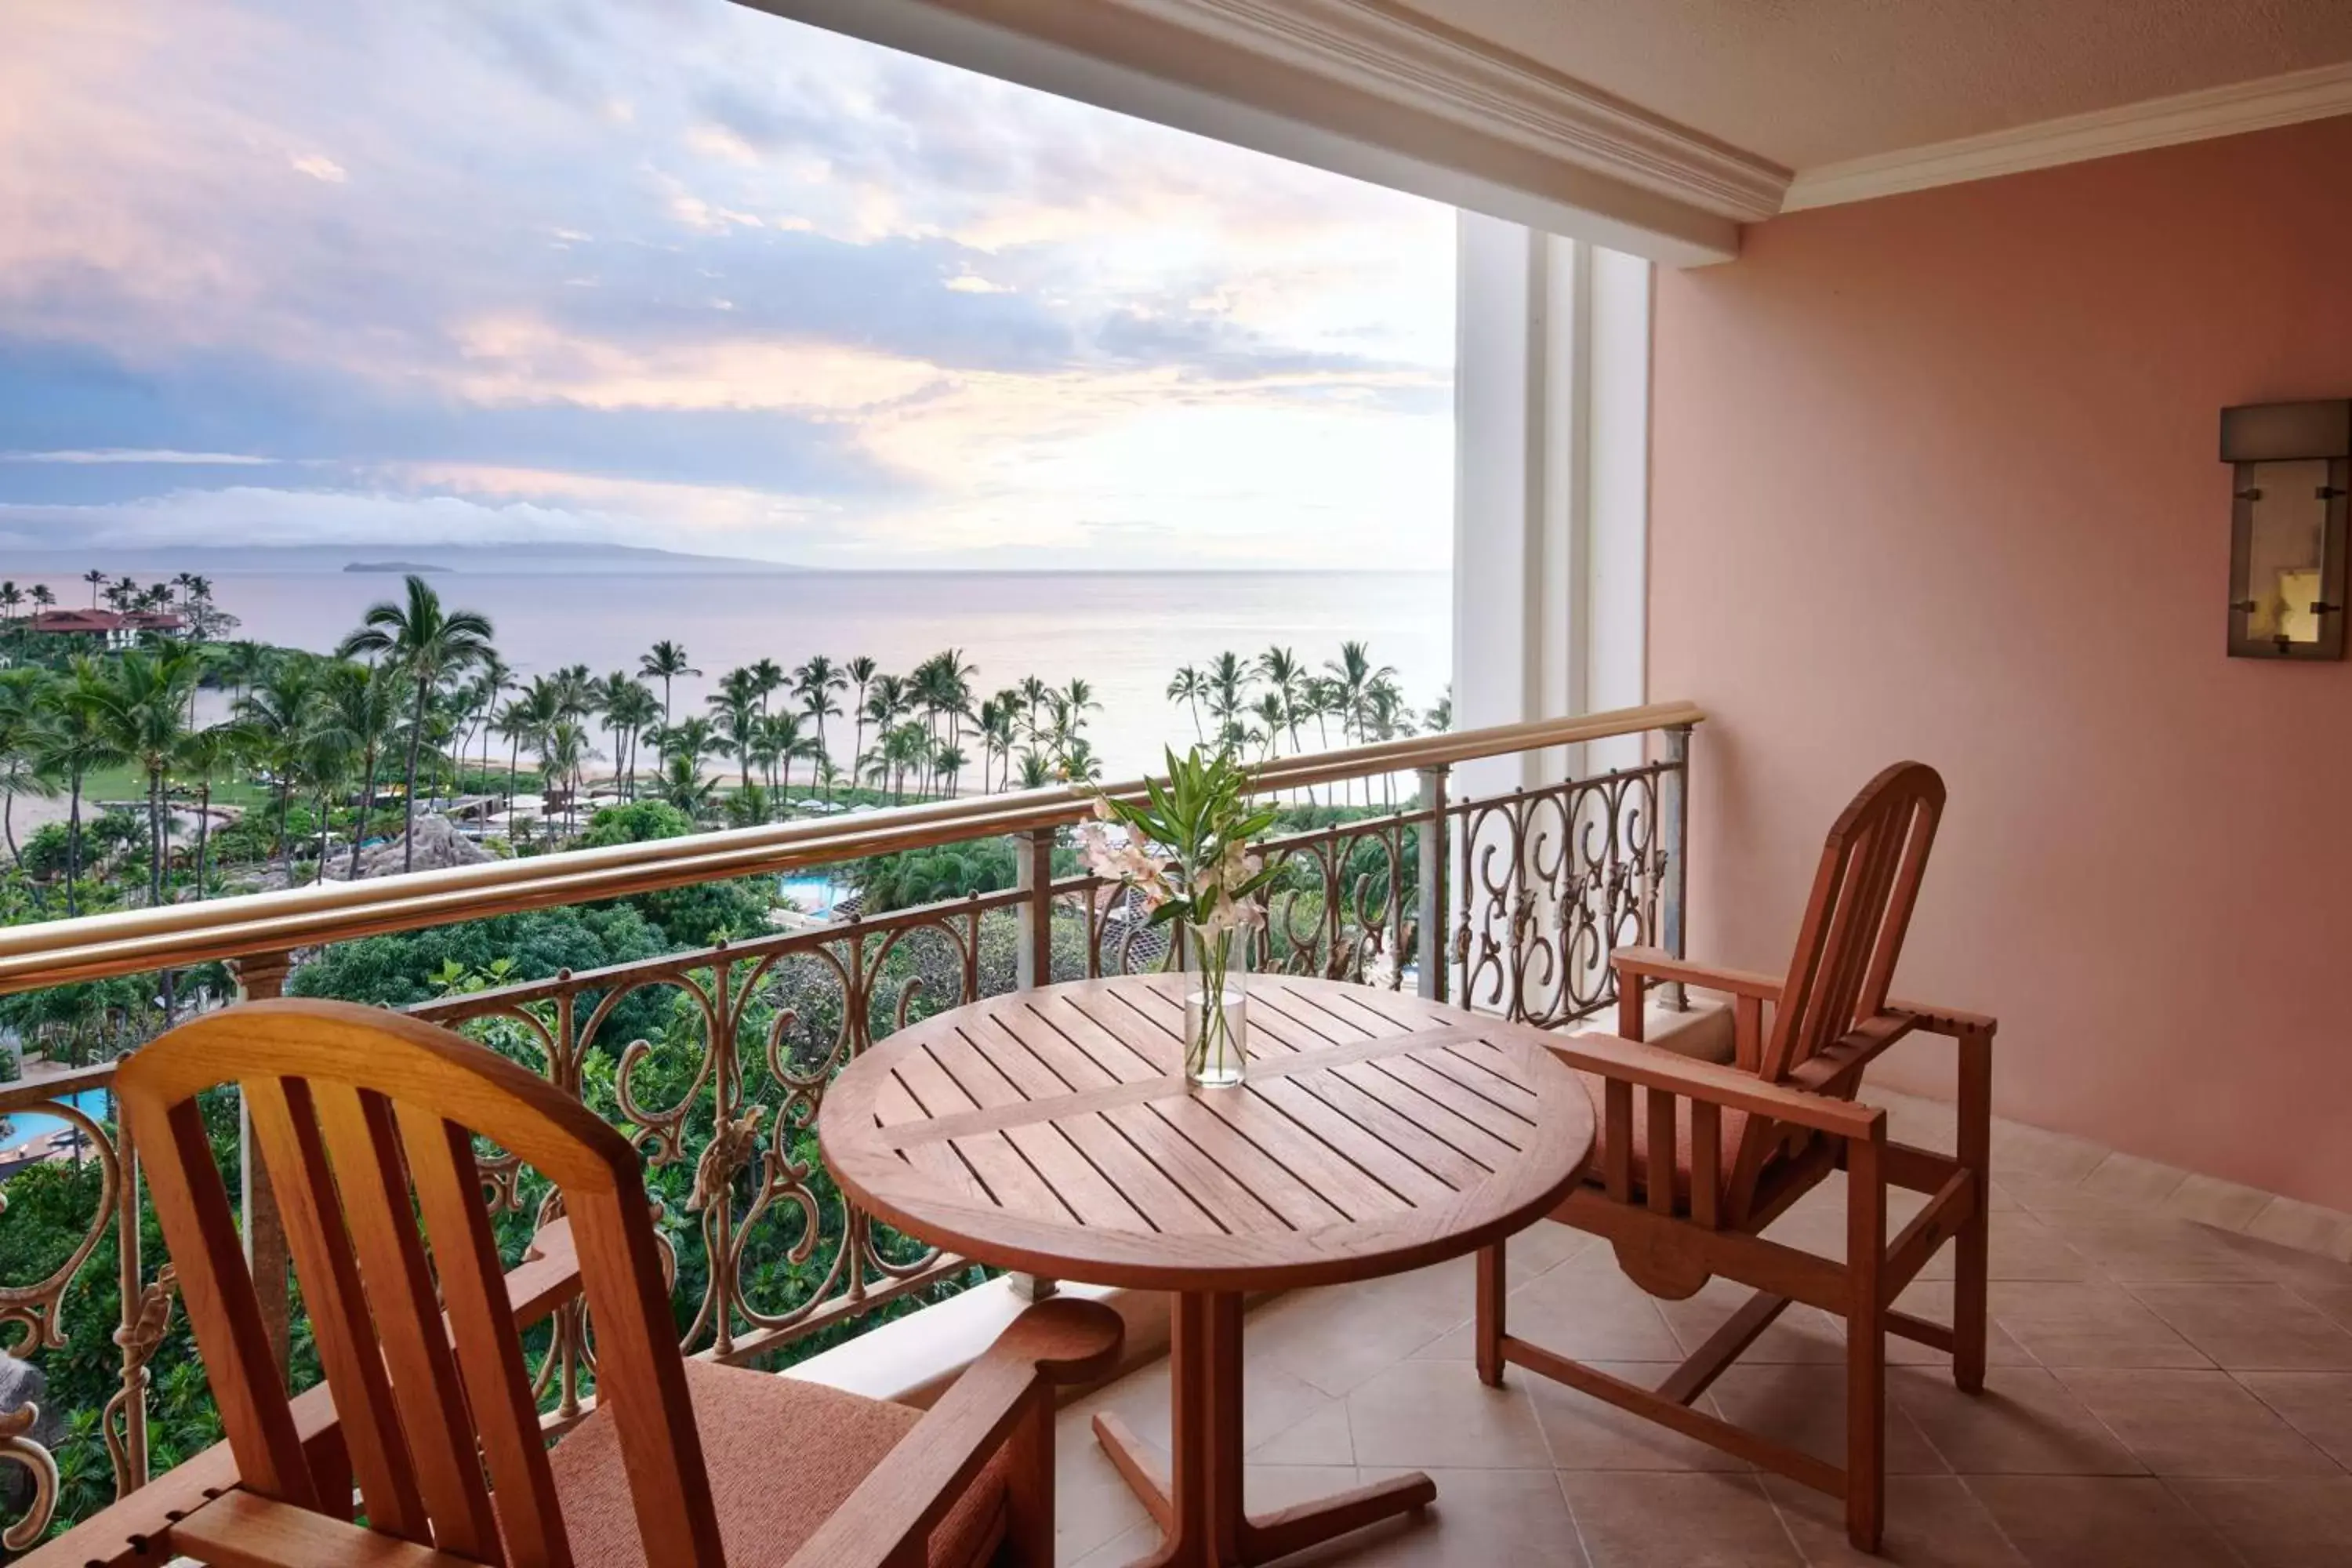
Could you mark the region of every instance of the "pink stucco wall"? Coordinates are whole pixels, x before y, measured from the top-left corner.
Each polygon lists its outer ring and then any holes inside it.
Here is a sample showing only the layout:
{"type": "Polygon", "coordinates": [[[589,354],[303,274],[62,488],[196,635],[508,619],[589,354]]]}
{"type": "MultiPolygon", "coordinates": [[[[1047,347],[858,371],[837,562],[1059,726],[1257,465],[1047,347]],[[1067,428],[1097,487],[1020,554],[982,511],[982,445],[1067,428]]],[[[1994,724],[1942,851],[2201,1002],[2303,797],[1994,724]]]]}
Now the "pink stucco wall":
{"type": "MultiPolygon", "coordinates": [[[[1737,264],[1660,276],[1656,307],[1649,690],[1706,704],[1694,782],[1692,953],[1769,970],[1782,967],[1822,833],[1840,805],[1881,763],[1916,756],[1944,772],[1952,799],[1897,988],[2000,1016],[1996,1097],[2004,1114],[2275,1192],[2352,1208],[2352,664],[2298,666],[2224,658],[2231,476],[2216,457],[2218,410],[2233,403],[2352,395],[2352,117],[1783,217],[1750,230],[1737,264]]],[[[1939,1082],[1930,1053],[1906,1044],[1896,1081],[1939,1082]]]]}

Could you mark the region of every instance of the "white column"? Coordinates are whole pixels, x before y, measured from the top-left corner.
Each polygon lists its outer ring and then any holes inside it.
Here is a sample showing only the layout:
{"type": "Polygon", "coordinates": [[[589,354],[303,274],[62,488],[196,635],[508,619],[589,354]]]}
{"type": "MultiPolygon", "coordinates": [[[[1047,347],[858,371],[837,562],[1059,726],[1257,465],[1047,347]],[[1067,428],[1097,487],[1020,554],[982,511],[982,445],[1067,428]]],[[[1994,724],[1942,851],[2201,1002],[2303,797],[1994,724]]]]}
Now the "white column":
{"type": "MultiPolygon", "coordinates": [[[[1650,264],[1582,243],[1465,212],[1458,237],[1454,707],[1462,728],[1580,714],[1644,700],[1650,264]]],[[[1582,747],[1469,762],[1455,769],[1457,797],[1494,796],[1642,760],[1642,739],[1628,737],[1582,747]]],[[[1486,889],[1489,853],[1508,844],[1501,821],[1489,817],[1472,843],[1453,844],[1451,908],[1498,942],[1513,900],[1486,889]]],[[[1483,975],[1474,986],[1455,978],[1457,1000],[1500,1009],[1512,987],[1483,975]]],[[[1559,978],[1524,952],[1528,1006],[1539,1011],[1559,978]]],[[[1541,879],[1531,834],[1516,877],[1527,888],[1541,879]]],[[[1552,856],[1560,852],[1557,827],[1548,835],[1552,856]]]]}
{"type": "MultiPolygon", "coordinates": [[[[1454,702],[1457,724],[1464,728],[1587,712],[1644,700],[1650,264],[1643,260],[1467,212],[1460,216],[1457,313],[1454,702]]],[[[1557,780],[1568,769],[1639,761],[1639,742],[1622,742],[1596,756],[1570,759],[1557,752],[1464,765],[1460,791],[1471,795],[1557,780]]]]}

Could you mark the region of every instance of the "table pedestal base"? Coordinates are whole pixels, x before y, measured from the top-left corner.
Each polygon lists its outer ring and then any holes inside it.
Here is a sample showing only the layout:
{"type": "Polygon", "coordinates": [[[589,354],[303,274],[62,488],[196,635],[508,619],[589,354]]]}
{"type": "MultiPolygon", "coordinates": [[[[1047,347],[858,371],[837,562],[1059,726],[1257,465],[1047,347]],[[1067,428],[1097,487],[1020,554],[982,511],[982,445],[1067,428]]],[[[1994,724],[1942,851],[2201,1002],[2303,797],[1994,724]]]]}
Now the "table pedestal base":
{"type": "Polygon", "coordinates": [[[1417,1473],[1265,1515],[1249,1516],[1244,1509],[1242,1310],[1238,1294],[1190,1292],[1177,1296],[1171,1335],[1171,1372],[1172,1477],[1163,1475],[1150,1451],[1117,1416],[1099,1413],[1093,1421],[1097,1440],[1163,1531],[1163,1545],[1137,1568],[1243,1568],[1270,1562],[1382,1520],[1423,1509],[1436,1497],[1433,1482],[1417,1473]]]}

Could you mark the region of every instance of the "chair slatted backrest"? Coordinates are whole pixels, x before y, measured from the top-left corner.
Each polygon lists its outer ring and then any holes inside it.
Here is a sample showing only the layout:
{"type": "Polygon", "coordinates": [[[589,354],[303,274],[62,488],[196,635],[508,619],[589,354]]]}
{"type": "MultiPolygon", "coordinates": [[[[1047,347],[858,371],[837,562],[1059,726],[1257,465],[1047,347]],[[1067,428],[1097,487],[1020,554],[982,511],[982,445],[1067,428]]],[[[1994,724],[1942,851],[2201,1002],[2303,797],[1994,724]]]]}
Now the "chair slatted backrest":
{"type": "Polygon", "coordinates": [[[572,1568],[567,1539],[472,1147],[478,1133],[536,1167],[562,1191],[596,1337],[599,1402],[612,1404],[648,1561],[719,1568],[724,1561],[636,1153],[615,1130],[540,1078],[451,1032],[395,1014],[332,1002],[291,999],[240,1005],[173,1029],[124,1061],[117,1084],[244,1488],[278,1501],[349,1519],[348,1498],[327,1496],[308,1467],[196,1096],[226,1082],[241,1088],[268,1171],[368,1523],[379,1532],[509,1568],[572,1568]]]}
{"type": "MultiPolygon", "coordinates": [[[[1869,782],[1838,817],[1828,835],[1769,1034],[1756,1069],[1766,1081],[1782,1082],[1839,1041],[1881,1019],[1947,795],[1937,772],[1922,763],[1902,763],[1888,767],[1869,782]]],[[[1767,1159],[1788,1134],[1778,1124],[1760,1120],[1747,1128],[1731,1177],[1731,1210],[1746,1213],[1767,1159]]],[[[1855,1084],[1847,1079],[1840,1097],[1851,1099],[1855,1084]]]]}

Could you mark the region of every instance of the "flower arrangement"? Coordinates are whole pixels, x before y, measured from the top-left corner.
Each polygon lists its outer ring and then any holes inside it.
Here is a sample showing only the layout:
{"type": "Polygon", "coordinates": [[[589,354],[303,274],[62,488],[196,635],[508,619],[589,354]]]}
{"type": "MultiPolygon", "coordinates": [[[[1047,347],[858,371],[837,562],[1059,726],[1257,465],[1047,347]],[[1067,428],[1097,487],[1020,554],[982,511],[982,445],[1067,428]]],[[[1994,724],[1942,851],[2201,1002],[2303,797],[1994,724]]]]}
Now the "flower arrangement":
{"type": "Polygon", "coordinates": [[[1131,889],[1149,910],[1150,924],[1176,924],[1183,942],[1184,963],[1199,983],[1186,1001],[1186,1074],[1195,1083],[1220,1087],[1241,1081],[1245,1048],[1244,933],[1265,923],[1256,895],[1275,876],[1250,847],[1277,818],[1274,809],[1251,807],[1249,773],[1228,751],[1204,755],[1197,746],[1182,756],[1169,749],[1166,778],[1148,781],[1140,801],[1095,796],[1095,819],[1079,829],[1080,850],[1091,871],[1131,889]],[[1124,830],[1124,842],[1113,841],[1108,830],[1113,825],[1124,830]]]}

